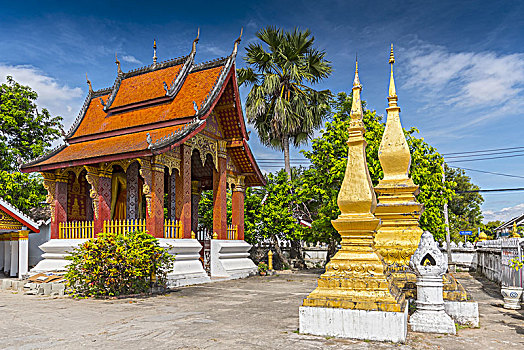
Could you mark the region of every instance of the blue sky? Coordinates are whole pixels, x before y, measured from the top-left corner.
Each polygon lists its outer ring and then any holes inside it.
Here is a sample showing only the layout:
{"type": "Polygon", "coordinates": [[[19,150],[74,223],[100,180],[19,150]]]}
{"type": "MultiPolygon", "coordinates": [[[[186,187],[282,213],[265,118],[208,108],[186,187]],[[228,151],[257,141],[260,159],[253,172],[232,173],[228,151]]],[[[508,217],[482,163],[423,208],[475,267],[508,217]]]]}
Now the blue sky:
{"type": "MultiPolygon", "coordinates": [[[[197,60],[204,61],[229,54],[241,28],[245,28],[237,65],[242,66],[243,47],[254,40],[256,31],[270,24],[290,30],[296,26],[310,29],[315,36],[317,47],[327,52],[327,58],[333,62],[334,71],[331,77],[317,87],[335,91],[350,91],[353,74],[355,53],[358,52],[361,81],[363,85],[363,99],[380,114],[385,113],[389,68],[388,64],[389,44],[395,43],[397,89],[403,127],[416,126],[424,138],[442,153],[460,152],[524,146],[522,112],[524,105],[524,2],[514,1],[280,1],[179,2],[118,2],[78,1],[61,3],[34,1],[0,1],[0,82],[8,74],[33,87],[40,95],[39,104],[64,117],[66,130],[75,118],[87,93],[85,78],[86,71],[95,89],[111,86],[115,77],[114,52],[118,52],[124,72],[151,63],[153,38],[157,39],[159,60],[163,60],[187,54],[199,26],[201,31],[197,60]]],[[[483,210],[487,219],[505,219],[524,212],[524,192],[484,194],[483,210]]],[[[471,169],[524,176],[524,156],[494,160],[451,163],[471,169]]],[[[482,188],[524,187],[524,178],[513,178],[468,171],[468,175],[482,188]]],[[[255,135],[250,142],[256,157],[282,159],[281,155],[259,145],[255,135]]],[[[292,158],[303,158],[297,150],[293,150],[292,158]]]]}

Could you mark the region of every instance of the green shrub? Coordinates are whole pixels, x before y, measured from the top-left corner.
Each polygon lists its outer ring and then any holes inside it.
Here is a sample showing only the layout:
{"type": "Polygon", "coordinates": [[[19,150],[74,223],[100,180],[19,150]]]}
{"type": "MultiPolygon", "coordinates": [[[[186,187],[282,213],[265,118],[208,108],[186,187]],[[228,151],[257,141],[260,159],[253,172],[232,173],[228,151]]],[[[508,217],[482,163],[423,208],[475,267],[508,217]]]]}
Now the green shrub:
{"type": "Polygon", "coordinates": [[[165,248],[160,247],[158,240],[149,234],[142,232],[135,232],[126,234],[99,234],[97,238],[86,242],[72,252],[68,258],[71,262],[65,277],[68,281],[68,285],[76,296],[113,296],[133,294],[148,292],[154,282],[161,286],[165,286],[167,274],[171,269],[174,261],[174,256],[170,255],[165,248]]]}
{"type": "Polygon", "coordinates": [[[259,262],[258,267],[258,271],[261,272],[267,272],[268,268],[268,265],[267,264],[263,262],[259,262]]]}

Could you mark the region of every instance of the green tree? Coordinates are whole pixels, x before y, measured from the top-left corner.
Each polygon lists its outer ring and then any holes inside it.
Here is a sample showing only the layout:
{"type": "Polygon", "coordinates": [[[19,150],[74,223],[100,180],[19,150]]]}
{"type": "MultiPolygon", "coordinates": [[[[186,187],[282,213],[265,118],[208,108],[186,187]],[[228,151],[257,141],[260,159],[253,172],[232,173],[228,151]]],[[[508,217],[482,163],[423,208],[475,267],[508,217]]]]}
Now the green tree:
{"type": "Polygon", "coordinates": [[[284,255],[279,246],[279,242],[283,240],[294,240],[298,237],[295,236],[300,226],[295,218],[293,217],[292,204],[297,201],[292,189],[292,184],[288,181],[287,174],[283,169],[275,174],[268,174],[266,179],[267,183],[266,187],[257,190],[257,193],[262,199],[252,218],[253,222],[249,224],[250,237],[257,242],[271,240],[277,258],[286,266],[290,266],[289,260],[284,255]]]}
{"type": "Polygon", "coordinates": [[[306,142],[320,125],[329,112],[329,102],[331,94],[329,90],[318,91],[307,85],[315,84],[329,76],[332,70],[330,62],[325,59],[325,53],[314,48],[314,38],[309,30],[301,31],[295,28],[291,33],[270,26],[259,31],[256,36],[267,46],[268,51],[259,43],[251,43],[247,48],[245,60],[250,67],[238,69],[239,84],[251,86],[246,103],[246,113],[248,121],[253,124],[259,135],[261,142],[265,145],[283,151],[286,172],[291,179],[291,171],[289,155],[289,146],[290,142],[296,147],[306,142]]]}
{"type": "MultiPolygon", "coordinates": [[[[446,165],[445,167],[446,177],[452,184],[452,189],[454,193],[452,198],[448,205],[450,228],[450,233],[452,240],[457,241],[463,240],[465,238],[460,236],[459,231],[466,230],[476,231],[477,228],[482,226],[482,212],[480,206],[484,201],[482,195],[478,191],[479,187],[471,182],[471,178],[467,176],[464,170],[457,168],[452,168],[446,165]]],[[[476,238],[475,234],[466,238],[472,241],[476,238]]]]}
{"type": "MultiPolygon", "coordinates": [[[[338,193],[343,180],[346,166],[348,149],[347,144],[351,105],[351,97],[341,92],[332,107],[336,111],[331,120],[327,122],[319,137],[312,140],[312,150],[302,152],[311,162],[310,168],[305,171],[300,188],[299,198],[306,202],[310,209],[313,220],[311,229],[302,229],[304,239],[312,242],[319,241],[328,243],[330,248],[330,254],[333,254],[340,237],[331,224],[331,220],[336,219],[340,213],[337,203],[338,193]]],[[[420,221],[422,229],[430,231],[439,239],[443,239],[445,227],[442,214],[443,202],[451,197],[450,182],[442,183],[442,156],[422,139],[414,136],[417,130],[413,128],[405,132],[412,156],[410,173],[415,183],[420,186],[420,193],[417,198],[426,207],[420,221]]],[[[363,119],[366,129],[365,138],[367,142],[366,155],[371,178],[374,185],[384,176],[378,158],[378,150],[385,127],[381,117],[374,111],[365,109],[363,119]]]]}
{"type": "Polygon", "coordinates": [[[19,84],[11,77],[7,75],[7,82],[0,85],[0,196],[11,202],[21,210],[27,213],[29,209],[44,201],[45,193],[40,175],[36,174],[22,174],[18,172],[18,163],[27,161],[43,154],[60,135],[60,127],[61,117],[52,117],[46,109],[38,110],[36,103],[38,96],[30,87],[19,84]]]}

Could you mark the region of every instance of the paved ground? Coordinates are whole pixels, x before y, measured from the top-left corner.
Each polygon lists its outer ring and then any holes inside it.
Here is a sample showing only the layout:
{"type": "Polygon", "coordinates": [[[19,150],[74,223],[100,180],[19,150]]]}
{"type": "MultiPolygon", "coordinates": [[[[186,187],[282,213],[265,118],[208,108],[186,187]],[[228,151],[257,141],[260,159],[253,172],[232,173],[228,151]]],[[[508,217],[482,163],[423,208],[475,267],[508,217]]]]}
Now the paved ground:
{"type": "Polygon", "coordinates": [[[498,287],[487,280],[467,274],[459,274],[459,278],[470,291],[479,303],[481,327],[477,329],[460,329],[457,336],[433,335],[409,332],[408,342],[403,345],[348,340],[302,335],[298,334],[298,308],[303,298],[315,287],[317,274],[300,273],[266,277],[254,277],[243,280],[217,282],[205,285],[185,287],[167,295],[138,299],[110,300],[73,300],[69,298],[61,298],[26,296],[5,291],[0,292],[0,348],[19,349],[47,348],[60,349],[94,348],[101,349],[348,349],[381,349],[385,348],[406,349],[524,349],[524,312],[504,310],[498,287]]]}

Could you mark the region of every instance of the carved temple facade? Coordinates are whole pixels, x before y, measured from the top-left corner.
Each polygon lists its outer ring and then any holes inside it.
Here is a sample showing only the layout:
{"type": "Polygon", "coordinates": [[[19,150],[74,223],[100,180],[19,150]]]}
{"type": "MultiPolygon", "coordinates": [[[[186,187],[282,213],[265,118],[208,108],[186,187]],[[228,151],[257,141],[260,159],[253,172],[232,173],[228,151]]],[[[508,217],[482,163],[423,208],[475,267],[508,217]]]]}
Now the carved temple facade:
{"type": "Polygon", "coordinates": [[[265,185],[264,180],[247,142],[249,138],[242,113],[235,67],[238,39],[230,56],[195,65],[197,37],[188,56],[156,63],[156,45],[154,64],[124,73],[117,58],[117,76],[113,87],[94,91],[88,79],[89,93],[78,117],[65,137],[65,144],[43,156],[21,166],[22,172],[40,172],[44,178],[44,185],[48,192],[47,201],[52,210],[51,238],[91,238],[104,231],[115,230],[127,231],[141,229],[158,238],[194,238],[198,227],[198,205],[203,190],[213,190],[213,234],[214,238],[244,240],[244,199],[246,187],[265,185]],[[231,190],[232,210],[232,223],[227,224],[227,192],[231,190]]]}

